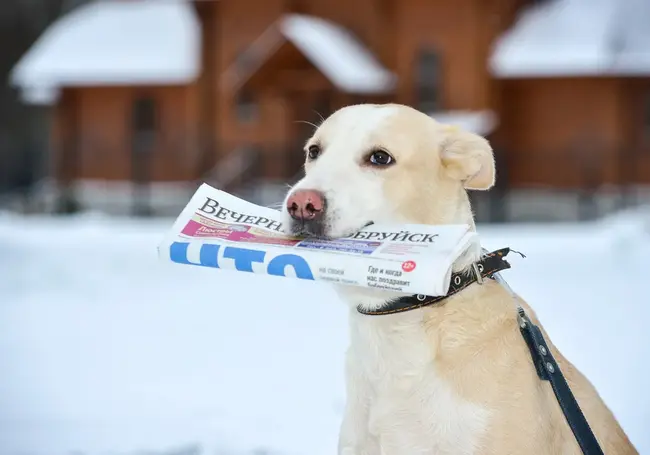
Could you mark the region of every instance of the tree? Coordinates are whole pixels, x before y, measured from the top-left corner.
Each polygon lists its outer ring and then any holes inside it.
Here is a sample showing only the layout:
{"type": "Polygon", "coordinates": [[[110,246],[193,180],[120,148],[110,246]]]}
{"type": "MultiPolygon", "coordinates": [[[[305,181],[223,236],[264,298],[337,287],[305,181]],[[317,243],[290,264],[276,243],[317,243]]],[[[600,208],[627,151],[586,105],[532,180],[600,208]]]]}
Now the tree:
{"type": "Polygon", "coordinates": [[[48,122],[47,109],[26,105],[21,102],[17,89],[9,85],[9,74],[13,67],[50,24],[63,14],[86,2],[88,0],[3,0],[0,10],[0,51],[0,75],[5,83],[0,85],[0,193],[13,192],[26,192],[33,183],[44,176],[47,155],[48,135],[48,122]]]}

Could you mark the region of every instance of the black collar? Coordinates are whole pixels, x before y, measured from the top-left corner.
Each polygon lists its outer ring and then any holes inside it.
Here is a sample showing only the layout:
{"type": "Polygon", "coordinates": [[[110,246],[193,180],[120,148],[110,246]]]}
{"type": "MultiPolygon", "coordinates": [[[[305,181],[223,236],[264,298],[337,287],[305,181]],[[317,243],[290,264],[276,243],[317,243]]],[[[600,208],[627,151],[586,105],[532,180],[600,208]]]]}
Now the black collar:
{"type": "Polygon", "coordinates": [[[510,252],[510,248],[503,248],[487,254],[482,257],[479,261],[472,264],[472,269],[473,273],[463,272],[458,272],[452,274],[448,291],[446,295],[433,297],[420,294],[402,297],[389,301],[379,309],[373,310],[368,310],[361,307],[357,307],[358,312],[365,315],[383,315],[403,312],[435,304],[459,292],[475,282],[482,284],[484,278],[493,278],[494,273],[510,268],[510,264],[505,260],[505,256],[510,252]]]}

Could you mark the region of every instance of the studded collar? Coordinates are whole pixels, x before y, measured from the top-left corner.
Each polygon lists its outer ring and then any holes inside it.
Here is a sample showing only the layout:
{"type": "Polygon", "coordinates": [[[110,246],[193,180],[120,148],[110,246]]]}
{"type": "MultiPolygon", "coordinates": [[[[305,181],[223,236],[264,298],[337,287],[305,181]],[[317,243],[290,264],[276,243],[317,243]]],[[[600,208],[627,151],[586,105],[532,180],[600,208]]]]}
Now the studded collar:
{"type": "Polygon", "coordinates": [[[471,271],[456,272],[452,274],[448,291],[446,295],[442,296],[429,296],[421,294],[406,296],[391,300],[381,307],[375,310],[369,310],[362,307],[357,307],[358,312],[365,315],[384,315],[404,312],[436,304],[453,295],[461,291],[470,285],[476,282],[482,284],[484,279],[492,279],[494,274],[511,267],[505,258],[511,250],[508,248],[503,248],[484,255],[480,260],[472,264],[471,271]]]}

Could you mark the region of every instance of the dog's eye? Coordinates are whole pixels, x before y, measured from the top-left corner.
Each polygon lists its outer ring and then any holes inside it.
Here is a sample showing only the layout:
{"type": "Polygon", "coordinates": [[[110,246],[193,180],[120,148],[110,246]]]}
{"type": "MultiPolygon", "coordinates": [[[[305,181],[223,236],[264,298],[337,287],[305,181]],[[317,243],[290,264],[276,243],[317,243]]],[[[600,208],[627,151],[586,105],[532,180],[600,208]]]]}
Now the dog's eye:
{"type": "Polygon", "coordinates": [[[389,153],[383,150],[376,150],[371,153],[368,157],[368,162],[375,166],[386,166],[394,164],[395,160],[389,153]]]}
{"type": "Polygon", "coordinates": [[[309,160],[314,160],[318,158],[321,153],[321,148],[317,145],[311,145],[308,149],[307,155],[309,160]]]}

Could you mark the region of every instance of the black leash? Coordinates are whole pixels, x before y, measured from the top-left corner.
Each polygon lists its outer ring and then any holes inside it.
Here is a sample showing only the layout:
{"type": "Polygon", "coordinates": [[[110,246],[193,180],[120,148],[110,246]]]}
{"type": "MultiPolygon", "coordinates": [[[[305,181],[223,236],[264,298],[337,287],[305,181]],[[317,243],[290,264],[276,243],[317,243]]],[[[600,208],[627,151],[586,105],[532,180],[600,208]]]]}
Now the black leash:
{"type": "MultiPolygon", "coordinates": [[[[533,324],[523,309],[519,306],[517,315],[521,333],[529,349],[535,369],[539,378],[549,382],[565,417],[584,455],[604,455],[597,440],[556,361],[552,355],[539,327],[533,324]]],[[[420,294],[403,297],[389,301],[382,308],[375,310],[368,310],[359,306],[356,311],[366,315],[388,315],[412,310],[436,304],[466,288],[473,283],[483,284],[485,279],[493,279],[502,282],[497,273],[512,266],[504,259],[512,249],[504,248],[484,255],[480,260],[473,264],[471,272],[458,272],[452,274],[449,289],[446,295],[434,297],[420,294]]]]}
{"type": "Polygon", "coordinates": [[[539,327],[532,323],[522,307],[518,307],[518,321],[522,335],[528,345],[535,368],[540,379],[549,381],[564,415],[584,455],[604,455],[595,436],[558,365],[553,356],[539,327]]]}

